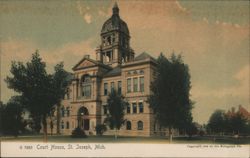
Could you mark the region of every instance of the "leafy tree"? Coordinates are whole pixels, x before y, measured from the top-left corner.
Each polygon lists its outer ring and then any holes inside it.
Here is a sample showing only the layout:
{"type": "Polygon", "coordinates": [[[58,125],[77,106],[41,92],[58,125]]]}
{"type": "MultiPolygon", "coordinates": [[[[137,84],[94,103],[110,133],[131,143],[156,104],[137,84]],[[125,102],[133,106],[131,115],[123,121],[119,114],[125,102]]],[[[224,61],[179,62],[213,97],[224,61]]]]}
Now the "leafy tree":
{"type": "Polygon", "coordinates": [[[194,135],[198,133],[198,129],[195,124],[196,123],[191,122],[193,123],[188,124],[187,129],[186,127],[186,131],[188,135],[190,138],[194,135]]]}
{"type": "Polygon", "coordinates": [[[96,124],[95,130],[96,128],[96,133],[99,135],[103,135],[103,134],[107,129],[106,125],[102,124],[98,124],[97,126],[96,124]]]}
{"type": "Polygon", "coordinates": [[[42,127],[41,124],[41,116],[34,116],[34,114],[32,115],[31,113],[30,116],[32,119],[31,123],[31,127],[34,132],[39,133],[42,127]]]}
{"type": "Polygon", "coordinates": [[[5,119],[3,117],[5,108],[4,104],[0,101],[0,137],[3,133],[3,121],[4,123],[3,119],[5,119]]]}
{"type": "Polygon", "coordinates": [[[124,98],[122,95],[118,94],[116,90],[113,90],[109,95],[107,99],[107,106],[109,113],[109,115],[107,117],[106,122],[108,122],[109,126],[111,129],[115,129],[115,137],[117,140],[117,133],[120,129],[122,125],[124,122],[124,110],[128,103],[124,98]]]}
{"type": "MultiPolygon", "coordinates": [[[[59,112],[61,105],[61,101],[63,98],[66,92],[69,81],[69,79],[71,75],[67,72],[64,69],[64,65],[62,61],[61,63],[57,64],[54,69],[55,71],[55,72],[52,77],[53,77],[53,86],[54,102],[55,100],[56,109],[54,109],[55,107],[52,107],[52,108],[49,115],[51,116],[54,111],[57,110],[57,120],[60,120],[60,112],[59,112]]],[[[57,121],[57,132],[59,135],[60,131],[60,123],[61,122],[57,121]]],[[[52,131],[53,129],[53,125],[52,123],[51,130],[52,131]]]]}
{"type": "Polygon", "coordinates": [[[20,102],[20,98],[16,96],[14,97],[12,97],[8,103],[7,103],[5,108],[4,106],[4,109],[1,118],[2,116],[3,121],[1,126],[2,126],[3,133],[9,135],[7,134],[17,137],[20,132],[23,132],[25,128],[26,124],[23,119],[22,116],[23,112],[23,108],[20,102]]]}
{"type": "Polygon", "coordinates": [[[160,125],[164,127],[169,129],[169,134],[170,142],[172,139],[172,128],[185,128],[185,124],[188,124],[192,122],[192,114],[191,116],[192,103],[189,97],[189,93],[191,86],[190,78],[188,66],[184,64],[180,55],[177,56],[173,53],[169,60],[162,54],[157,58],[156,76],[155,80],[151,84],[151,89],[152,93],[148,99],[150,106],[154,111],[156,118],[160,125]]]}
{"type": "Polygon", "coordinates": [[[225,113],[221,110],[216,110],[210,117],[209,121],[207,126],[210,131],[215,133],[224,132],[225,132],[226,124],[226,120],[225,113]]]}
{"type": "Polygon", "coordinates": [[[11,68],[10,72],[12,73],[13,77],[7,77],[6,80],[9,88],[13,89],[21,95],[23,105],[29,110],[33,119],[35,129],[39,130],[40,128],[39,124],[42,122],[45,141],[47,141],[47,118],[56,103],[62,98],[61,89],[56,89],[63,84],[60,79],[57,78],[60,76],[64,77],[61,74],[63,68],[63,64],[60,64],[55,67],[55,74],[51,75],[46,72],[46,64],[42,60],[38,52],[32,54],[32,59],[24,65],[22,62],[12,62],[11,68]]]}
{"type": "Polygon", "coordinates": [[[229,117],[228,122],[229,131],[234,134],[238,134],[247,132],[247,119],[243,117],[245,116],[241,115],[243,114],[237,113],[236,114],[229,117]]]}
{"type": "Polygon", "coordinates": [[[86,138],[87,136],[84,131],[85,130],[81,129],[79,126],[75,128],[72,132],[71,137],[74,138],[86,138]]]}

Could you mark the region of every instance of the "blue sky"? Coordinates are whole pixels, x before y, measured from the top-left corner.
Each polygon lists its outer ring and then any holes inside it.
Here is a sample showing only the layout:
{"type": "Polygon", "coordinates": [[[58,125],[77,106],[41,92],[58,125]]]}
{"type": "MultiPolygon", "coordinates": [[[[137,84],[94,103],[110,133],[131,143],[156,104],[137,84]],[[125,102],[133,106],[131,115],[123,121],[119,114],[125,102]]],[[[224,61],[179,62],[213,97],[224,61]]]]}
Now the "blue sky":
{"type": "MultiPolygon", "coordinates": [[[[174,52],[182,54],[185,62],[189,65],[190,69],[192,86],[191,94],[193,99],[196,103],[193,110],[194,120],[202,123],[207,121],[211,113],[216,109],[222,109],[226,110],[232,107],[240,104],[249,109],[249,1],[208,1],[204,0],[200,1],[166,1],[162,0],[150,1],[134,1],[117,1],[120,9],[120,17],[127,22],[130,31],[131,39],[131,46],[135,51],[137,55],[142,52],[145,51],[156,57],[162,52],[168,55],[174,52]]],[[[86,54],[90,54],[92,58],[95,58],[95,49],[100,43],[100,38],[99,36],[102,25],[111,15],[111,11],[114,1],[59,1],[55,0],[51,1],[14,0],[12,1],[0,1],[0,45],[2,61],[1,62],[1,90],[2,94],[1,98],[5,103],[15,93],[8,89],[3,80],[9,73],[10,65],[12,60],[25,61],[29,60],[31,55],[38,48],[50,72],[56,63],[64,61],[65,67],[68,71],[86,54]]]]}

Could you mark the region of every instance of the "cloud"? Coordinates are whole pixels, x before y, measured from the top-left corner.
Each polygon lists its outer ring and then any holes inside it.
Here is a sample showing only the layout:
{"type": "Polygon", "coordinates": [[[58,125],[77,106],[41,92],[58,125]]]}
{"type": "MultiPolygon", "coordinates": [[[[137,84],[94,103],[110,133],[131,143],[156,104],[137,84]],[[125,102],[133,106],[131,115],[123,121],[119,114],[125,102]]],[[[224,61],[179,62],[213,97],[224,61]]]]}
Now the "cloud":
{"type": "Polygon", "coordinates": [[[199,85],[197,85],[193,86],[192,93],[192,94],[195,98],[210,97],[223,98],[228,96],[233,97],[238,97],[243,98],[247,100],[249,97],[250,96],[249,91],[250,86],[249,83],[249,74],[250,70],[249,69],[249,65],[246,65],[240,69],[237,73],[231,77],[237,81],[237,84],[226,87],[210,88],[205,86],[199,85]]]}
{"type": "Polygon", "coordinates": [[[84,16],[84,21],[85,19],[86,23],[90,24],[92,21],[92,16],[88,13],[87,12],[84,16]]]}
{"type": "Polygon", "coordinates": [[[90,7],[86,5],[84,5],[79,1],[77,1],[76,4],[77,9],[79,12],[79,13],[83,18],[86,23],[89,24],[92,22],[92,15],[89,13],[90,7]]]}

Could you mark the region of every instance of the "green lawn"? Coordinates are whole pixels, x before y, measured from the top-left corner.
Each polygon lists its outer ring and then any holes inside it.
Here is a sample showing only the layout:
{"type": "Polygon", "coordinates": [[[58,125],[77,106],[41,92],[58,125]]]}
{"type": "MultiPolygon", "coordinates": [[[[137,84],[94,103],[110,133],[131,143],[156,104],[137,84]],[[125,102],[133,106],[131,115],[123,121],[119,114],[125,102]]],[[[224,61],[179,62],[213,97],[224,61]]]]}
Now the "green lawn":
{"type": "MultiPolygon", "coordinates": [[[[48,142],[69,143],[67,142],[75,143],[73,142],[92,143],[147,143],[168,144],[169,140],[165,137],[118,137],[117,141],[113,136],[90,136],[86,138],[72,138],[69,136],[49,136],[48,138],[48,142]]],[[[199,143],[206,144],[250,144],[250,138],[235,139],[231,138],[219,139],[215,139],[203,137],[187,138],[182,138],[173,138],[173,140],[172,144],[195,144],[199,143]]],[[[17,141],[17,142],[21,141],[30,142],[43,142],[43,136],[41,135],[37,135],[35,136],[20,136],[16,138],[12,137],[0,137],[0,140],[6,142],[10,142],[17,141]]]]}

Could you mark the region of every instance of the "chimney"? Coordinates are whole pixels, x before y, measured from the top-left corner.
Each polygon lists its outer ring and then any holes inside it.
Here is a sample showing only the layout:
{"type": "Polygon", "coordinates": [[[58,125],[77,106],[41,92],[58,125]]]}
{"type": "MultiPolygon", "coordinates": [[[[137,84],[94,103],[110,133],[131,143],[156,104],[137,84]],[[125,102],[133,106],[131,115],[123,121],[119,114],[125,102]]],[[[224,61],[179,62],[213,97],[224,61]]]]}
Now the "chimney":
{"type": "Polygon", "coordinates": [[[84,55],[84,58],[89,59],[90,57],[90,55],[86,54],[88,55],[84,55]]]}

